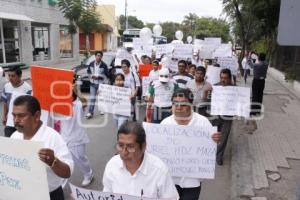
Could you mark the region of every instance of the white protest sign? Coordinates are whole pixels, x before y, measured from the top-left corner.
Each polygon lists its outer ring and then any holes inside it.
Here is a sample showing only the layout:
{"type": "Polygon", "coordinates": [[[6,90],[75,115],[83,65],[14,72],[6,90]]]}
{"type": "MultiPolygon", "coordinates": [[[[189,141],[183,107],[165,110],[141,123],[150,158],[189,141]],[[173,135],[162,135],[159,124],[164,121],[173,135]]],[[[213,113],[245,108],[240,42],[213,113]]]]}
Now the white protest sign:
{"type": "Polygon", "coordinates": [[[216,132],[216,128],[209,126],[192,126],[170,125],[166,125],[147,123],[143,123],[143,126],[146,132],[147,138],[147,151],[161,158],[169,168],[172,176],[179,177],[201,178],[208,179],[213,179],[215,174],[215,165],[217,145],[211,138],[212,133],[216,132]]]}
{"type": "Polygon", "coordinates": [[[223,58],[225,57],[221,57],[217,59],[218,64],[220,64],[220,67],[223,69],[227,68],[228,70],[229,68],[232,74],[233,75],[237,75],[238,67],[238,62],[236,57],[231,57],[223,58]]]}
{"type": "Polygon", "coordinates": [[[211,114],[214,115],[219,115],[238,116],[242,116],[246,118],[249,118],[250,110],[250,88],[245,87],[225,86],[213,86],[211,104],[211,114]]]}
{"type": "Polygon", "coordinates": [[[226,57],[231,57],[232,55],[232,45],[230,44],[221,44],[218,48],[217,47],[213,53],[212,57],[214,58],[219,57],[219,58],[226,57]]]}
{"type": "Polygon", "coordinates": [[[210,83],[212,85],[216,84],[216,83],[220,82],[220,76],[221,68],[219,67],[215,67],[210,65],[207,67],[206,76],[206,81],[210,83]]]}
{"type": "Polygon", "coordinates": [[[134,62],[132,54],[131,54],[125,49],[118,49],[116,53],[115,64],[115,66],[121,66],[121,62],[123,59],[127,59],[130,63],[132,67],[133,66],[135,65],[135,62],[134,62]]]}
{"type": "Polygon", "coordinates": [[[150,86],[151,80],[152,82],[151,77],[143,77],[142,80],[142,96],[148,96],[148,91],[150,86]]]}
{"type": "Polygon", "coordinates": [[[174,46],[171,44],[161,44],[159,45],[155,45],[156,58],[161,58],[162,55],[171,56],[174,49],[174,46]]]}
{"type": "Polygon", "coordinates": [[[174,47],[173,57],[178,58],[183,58],[185,59],[192,58],[193,52],[193,45],[191,44],[174,44],[173,43],[174,47]]]}
{"type": "Polygon", "coordinates": [[[218,47],[220,45],[216,44],[204,44],[201,46],[200,53],[200,58],[205,59],[210,59],[214,58],[213,55],[214,52],[218,47]]]}
{"type": "Polygon", "coordinates": [[[0,199],[7,200],[27,199],[34,200],[50,200],[49,193],[45,164],[41,162],[38,156],[38,151],[43,147],[42,143],[25,140],[20,140],[2,137],[0,137],[0,192],[1,196],[0,199]]]}
{"type": "Polygon", "coordinates": [[[166,67],[172,71],[173,72],[177,72],[178,70],[178,61],[181,59],[167,56],[163,58],[165,58],[164,68],[165,67],[166,67]]]}
{"type": "Polygon", "coordinates": [[[204,42],[207,43],[212,44],[221,45],[221,38],[213,37],[206,37],[205,39],[204,37],[204,42]]]}
{"type": "Polygon", "coordinates": [[[71,184],[69,184],[72,192],[72,197],[76,199],[74,200],[89,200],[87,199],[94,200],[176,200],[174,199],[161,199],[155,198],[155,199],[143,197],[134,196],[122,194],[111,193],[107,192],[103,192],[81,188],[71,184]]]}
{"type": "Polygon", "coordinates": [[[107,113],[117,114],[125,116],[130,116],[131,110],[130,95],[131,97],[131,90],[130,88],[120,87],[103,84],[99,84],[97,100],[98,100],[98,104],[99,110],[100,110],[107,113]]]}

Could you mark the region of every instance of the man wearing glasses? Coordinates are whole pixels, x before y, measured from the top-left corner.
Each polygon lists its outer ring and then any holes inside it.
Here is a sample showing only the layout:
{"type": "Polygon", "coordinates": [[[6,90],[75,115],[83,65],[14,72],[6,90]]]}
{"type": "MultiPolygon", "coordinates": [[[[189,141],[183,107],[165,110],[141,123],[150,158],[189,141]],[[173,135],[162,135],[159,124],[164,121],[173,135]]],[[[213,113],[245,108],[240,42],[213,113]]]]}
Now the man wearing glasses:
{"type": "Polygon", "coordinates": [[[172,104],[171,99],[172,95],[174,92],[178,87],[176,83],[169,78],[169,70],[166,68],[162,68],[159,72],[159,76],[158,80],[153,81],[149,88],[149,93],[147,109],[148,118],[146,122],[159,123],[165,118],[171,115],[171,108],[172,104]],[[152,109],[153,113],[152,111],[152,117],[148,112],[152,109]],[[153,108],[152,108],[152,104],[153,104],[153,108]]]}
{"type": "Polygon", "coordinates": [[[150,198],[169,198],[178,199],[178,195],[167,166],[157,157],[144,151],[146,148],[146,138],[145,131],[141,124],[134,122],[126,122],[119,128],[117,136],[117,143],[116,148],[119,154],[114,156],[106,165],[103,177],[103,192],[110,192],[150,198]]]}
{"type": "MultiPolygon", "coordinates": [[[[193,111],[193,93],[188,89],[179,89],[174,92],[172,99],[172,109],[173,115],[170,116],[162,121],[161,124],[178,125],[194,126],[201,127],[207,127],[212,126],[207,118],[193,111]]],[[[181,200],[198,200],[200,195],[201,187],[201,183],[200,179],[195,178],[177,177],[172,177],[175,184],[181,200]]],[[[215,133],[211,135],[212,140],[218,143],[221,139],[221,133],[215,133]]]]}
{"type": "MultiPolygon", "coordinates": [[[[102,61],[103,53],[102,51],[96,51],[95,54],[95,61],[91,62],[88,67],[87,72],[90,78],[90,96],[88,112],[86,116],[84,116],[88,119],[92,118],[93,116],[96,98],[97,93],[99,85],[99,84],[103,84],[106,79],[107,79],[108,75],[108,68],[106,64],[102,61]]],[[[104,114],[101,110],[100,113],[100,114],[104,114]]]]}

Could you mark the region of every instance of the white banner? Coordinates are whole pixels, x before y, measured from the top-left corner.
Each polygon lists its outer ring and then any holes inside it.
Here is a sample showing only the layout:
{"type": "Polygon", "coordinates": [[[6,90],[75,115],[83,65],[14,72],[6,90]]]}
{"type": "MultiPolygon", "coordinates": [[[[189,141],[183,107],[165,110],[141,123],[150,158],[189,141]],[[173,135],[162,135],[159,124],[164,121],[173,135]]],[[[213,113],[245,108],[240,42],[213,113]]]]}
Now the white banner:
{"type": "Polygon", "coordinates": [[[189,58],[191,59],[193,54],[193,45],[191,44],[174,44],[173,43],[174,47],[173,57],[180,58],[184,58],[185,60],[189,58]]]}
{"type": "Polygon", "coordinates": [[[215,174],[215,165],[217,145],[211,138],[212,133],[217,132],[216,128],[211,126],[207,127],[199,126],[200,127],[192,126],[166,125],[147,123],[143,123],[143,126],[146,132],[147,138],[147,151],[161,158],[169,168],[172,176],[179,177],[185,177],[209,179],[213,179],[215,174]]]}
{"type": "Polygon", "coordinates": [[[103,192],[81,188],[71,184],[69,184],[72,192],[72,196],[74,199],[75,200],[176,200],[174,199],[155,199],[147,198],[139,196],[140,197],[122,194],[111,193],[107,192],[103,192]]]}
{"type": "Polygon", "coordinates": [[[204,44],[201,46],[200,53],[200,58],[205,59],[211,59],[215,58],[213,56],[214,51],[218,48],[219,45],[217,44],[204,44]]]}
{"type": "Polygon", "coordinates": [[[161,57],[163,54],[167,56],[172,56],[172,53],[174,49],[174,46],[171,44],[162,44],[158,45],[155,45],[156,58],[161,58],[161,57]]]}
{"type": "Polygon", "coordinates": [[[223,58],[225,57],[221,57],[217,59],[217,63],[221,65],[219,66],[223,69],[227,68],[228,70],[229,68],[232,74],[233,75],[237,75],[238,69],[238,61],[236,57],[231,57],[223,58]]]}
{"type": "Polygon", "coordinates": [[[211,104],[211,115],[219,115],[238,116],[242,116],[246,118],[249,118],[250,112],[250,88],[245,87],[225,86],[213,86],[211,104]]]}
{"type": "Polygon", "coordinates": [[[210,83],[212,85],[213,85],[220,82],[220,76],[221,68],[219,67],[215,67],[210,65],[207,67],[206,76],[206,81],[210,83]]]}
{"type": "Polygon", "coordinates": [[[125,116],[130,116],[131,110],[131,101],[130,103],[131,90],[130,88],[120,87],[103,84],[99,84],[98,93],[98,98],[97,96],[99,110],[100,110],[107,113],[117,114],[125,116]]]}
{"type": "Polygon", "coordinates": [[[131,66],[131,67],[136,65],[135,64],[135,63],[133,59],[134,59],[132,54],[131,54],[125,49],[118,49],[116,53],[115,64],[115,66],[121,66],[121,62],[123,59],[127,59],[130,62],[131,66]]]}
{"type": "Polygon", "coordinates": [[[148,92],[150,85],[151,81],[152,81],[150,77],[143,77],[142,82],[142,96],[148,96],[148,92]]]}
{"type": "Polygon", "coordinates": [[[20,199],[41,200],[50,200],[45,164],[38,158],[38,151],[43,147],[43,143],[8,138],[0,137],[0,200],[16,200],[20,199]]]}
{"type": "Polygon", "coordinates": [[[212,56],[214,57],[212,58],[220,57],[218,58],[228,57],[232,57],[232,44],[221,44],[214,52],[212,56]]]}
{"type": "Polygon", "coordinates": [[[206,37],[208,38],[204,38],[204,42],[207,43],[212,44],[221,45],[221,38],[213,37],[206,37]]]}

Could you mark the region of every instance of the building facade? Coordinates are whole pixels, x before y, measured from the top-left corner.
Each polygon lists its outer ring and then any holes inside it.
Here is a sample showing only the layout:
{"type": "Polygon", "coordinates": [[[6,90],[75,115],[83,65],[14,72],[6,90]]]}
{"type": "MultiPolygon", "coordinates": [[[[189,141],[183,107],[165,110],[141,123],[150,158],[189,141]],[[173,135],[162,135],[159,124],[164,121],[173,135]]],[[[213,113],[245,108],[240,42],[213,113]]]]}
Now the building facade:
{"type": "Polygon", "coordinates": [[[20,63],[42,65],[47,65],[68,62],[79,61],[79,38],[78,34],[69,34],[67,29],[68,21],[64,18],[62,13],[57,6],[57,0],[0,0],[0,65],[6,65],[20,63]]]}
{"type": "MultiPolygon", "coordinates": [[[[118,45],[118,41],[119,33],[118,34],[119,24],[117,18],[115,14],[115,6],[113,5],[99,5],[96,9],[97,14],[100,16],[101,22],[103,24],[104,30],[101,32],[94,32],[89,35],[90,47],[91,52],[99,50],[106,51],[114,51],[117,49],[118,45]]],[[[82,53],[86,50],[86,37],[84,33],[80,33],[80,49],[82,53]]]]}

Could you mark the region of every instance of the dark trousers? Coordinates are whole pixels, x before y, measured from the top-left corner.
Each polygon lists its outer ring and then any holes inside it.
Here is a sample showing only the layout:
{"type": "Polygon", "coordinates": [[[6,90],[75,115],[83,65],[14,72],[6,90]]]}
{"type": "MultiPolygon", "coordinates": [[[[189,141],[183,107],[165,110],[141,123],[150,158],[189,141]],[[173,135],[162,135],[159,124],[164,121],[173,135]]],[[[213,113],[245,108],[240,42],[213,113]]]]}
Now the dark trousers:
{"type": "Polygon", "coordinates": [[[191,188],[181,188],[179,185],[175,185],[180,198],[179,200],[198,200],[200,195],[201,189],[201,184],[199,187],[191,188]]]}
{"type": "Polygon", "coordinates": [[[252,86],[252,98],[251,115],[261,114],[261,107],[263,100],[263,93],[265,86],[265,79],[253,79],[252,86]]]}
{"type": "Polygon", "coordinates": [[[51,192],[50,193],[50,200],[64,200],[64,195],[62,187],[61,186],[55,190],[51,192]]]}
{"type": "Polygon", "coordinates": [[[172,112],[171,114],[171,107],[160,107],[154,106],[154,108],[152,118],[152,123],[156,123],[158,124],[164,119],[170,116],[171,116],[172,112]]]}
{"type": "Polygon", "coordinates": [[[15,127],[7,126],[4,128],[4,133],[5,137],[10,137],[16,130],[16,128],[15,127]]]}
{"type": "Polygon", "coordinates": [[[212,123],[214,126],[218,126],[218,131],[221,132],[222,135],[220,143],[217,146],[217,159],[222,160],[224,155],[224,154],[227,144],[230,132],[231,132],[232,120],[233,119],[229,116],[221,116],[217,119],[215,121],[214,119],[212,123]],[[227,117],[226,118],[226,119],[223,118],[227,117]]]}

